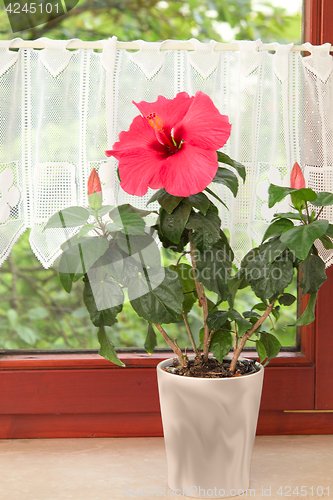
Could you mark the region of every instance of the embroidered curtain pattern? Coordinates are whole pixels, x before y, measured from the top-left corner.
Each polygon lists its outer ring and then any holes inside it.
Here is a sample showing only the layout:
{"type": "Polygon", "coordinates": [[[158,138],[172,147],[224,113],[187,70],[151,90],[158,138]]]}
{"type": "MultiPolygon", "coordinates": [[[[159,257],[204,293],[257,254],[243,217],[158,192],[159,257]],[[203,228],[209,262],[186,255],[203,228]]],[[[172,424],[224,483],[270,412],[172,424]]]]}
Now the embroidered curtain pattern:
{"type": "MultiPolygon", "coordinates": [[[[236,200],[223,186],[213,187],[231,210],[220,207],[223,228],[231,230],[231,243],[239,261],[254,243],[260,243],[268,221],[276,211],[288,211],[288,200],[270,210],[267,204],[267,191],[269,183],[288,186],[291,167],[296,160],[302,165],[309,188],[333,192],[333,92],[332,75],[333,63],[329,44],[318,46],[305,45],[310,55],[305,57],[291,45],[270,44],[268,51],[260,42],[237,41],[237,50],[217,50],[217,42],[202,43],[194,39],[190,40],[193,50],[183,48],[188,42],[177,42],[177,50],[164,49],[166,42],[149,43],[137,40],[140,50],[117,49],[117,39],[102,41],[103,50],[84,49],[68,50],[69,41],[42,39],[45,49],[22,48],[17,51],[10,50],[11,42],[1,41],[0,49],[0,264],[7,258],[13,245],[27,228],[31,228],[30,245],[44,267],[50,267],[60,254],[60,245],[76,232],[77,228],[43,230],[45,223],[54,212],[72,205],[87,206],[86,183],[92,167],[97,168],[103,184],[104,202],[110,204],[130,203],[143,209],[153,192],[139,199],[126,194],[119,186],[116,171],[116,160],[105,158],[104,150],[111,149],[121,130],[127,130],[138,111],[131,101],[155,101],[159,94],[171,99],[182,90],[193,96],[198,89],[208,94],[222,114],[227,114],[232,124],[232,135],[223,150],[246,166],[247,176],[245,184],[240,180],[240,189],[236,200]]],[[[333,210],[328,206],[322,214],[333,222],[333,210]]],[[[324,260],[330,265],[331,252],[321,249],[324,260]]]]}

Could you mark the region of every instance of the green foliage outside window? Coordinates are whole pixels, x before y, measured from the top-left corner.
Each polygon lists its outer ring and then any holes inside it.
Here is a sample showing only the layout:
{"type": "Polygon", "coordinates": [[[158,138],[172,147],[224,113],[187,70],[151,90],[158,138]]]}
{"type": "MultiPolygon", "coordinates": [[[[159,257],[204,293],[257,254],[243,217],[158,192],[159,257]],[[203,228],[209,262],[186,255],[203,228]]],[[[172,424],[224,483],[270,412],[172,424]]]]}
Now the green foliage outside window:
{"type": "MultiPolygon", "coordinates": [[[[97,328],[92,325],[87,311],[82,301],[83,284],[80,280],[74,284],[71,294],[67,294],[61,286],[55,269],[45,270],[31,251],[28,239],[28,230],[15,246],[10,256],[0,269],[0,349],[96,349],[100,346],[97,341],[97,328]]],[[[135,314],[131,306],[127,302],[119,316],[119,322],[112,327],[112,337],[115,347],[122,348],[143,347],[146,335],[147,322],[135,314]]],[[[295,344],[295,327],[285,327],[295,322],[296,305],[285,310],[284,315],[279,318],[276,332],[283,346],[295,344]]],[[[181,347],[187,345],[187,337],[181,323],[168,325],[169,336],[176,338],[181,347]]],[[[197,341],[202,322],[202,311],[196,306],[189,316],[190,325],[197,341]]],[[[258,301],[254,295],[245,290],[241,297],[243,309],[250,309],[258,301]]],[[[158,347],[166,348],[162,337],[158,336],[158,347]]],[[[295,281],[290,287],[289,293],[295,293],[295,281]]],[[[164,258],[168,263],[170,258],[166,249],[164,258]]],[[[272,325],[266,319],[266,328],[268,332],[272,325]]]]}
{"type": "MultiPolygon", "coordinates": [[[[18,36],[28,41],[44,36],[55,39],[78,38],[84,40],[102,40],[116,35],[121,42],[141,39],[152,41],[171,39],[189,39],[194,37],[203,42],[213,39],[219,42],[228,42],[233,39],[252,40],[259,38],[264,42],[299,43],[301,35],[301,13],[291,15],[284,9],[266,3],[264,11],[253,9],[252,0],[215,0],[163,1],[152,0],[141,2],[134,0],[80,0],[77,6],[65,16],[58,18],[51,22],[13,35],[4,8],[0,10],[0,39],[7,40],[18,36]]],[[[82,299],[83,283],[77,282],[70,296],[63,290],[54,269],[44,270],[30,249],[27,231],[16,244],[11,255],[0,269],[0,349],[97,349],[98,345],[95,327],[91,323],[82,299]]],[[[143,347],[146,331],[146,322],[134,314],[131,307],[125,305],[118,324],[113,326],[112,338],[116,347],[143,347]]],[[[278,335],[282,345],[293,345],[295,341],[295,328],[284,326],[295,322],[296,306],[288,309],[288,315],[280,318],[278,335]]],[[[186,345],[186,336],[175,323],[169,330],[170,337],[176,337],[180,346],[186,345]]],[[[189,319],[193,331],[197,336],[201,321],[201,311],[197,307],[189,319]]],[[[255,304],[255,297],[245,296],[241,298],[251,307],[255,304]]],[[[158,347],[165,347],[163,339],[159,339],[158,347]]]]}
{"type": "MultiPolygon", "coordinates": [[[[255,40],[260,37],[263,42],[271,42],[275,41],[285,43],[291,42],[298,43],[301,37],[301,13],[290,14],[286,9],[272,5],[268,2],[256,8],[252,0],[148,0],[141,2],[134,0],[80,0],[75,8],[69,11],[66,16],[62,16],[46,24],[14,34],[29,41],[44,36],[55,39],[63,39],[78,38],[84,40],[102,40],[116,35],[121,42],[141,39],[152,41],[171,39],[186,40],[194,37],[203,42],[213,39],[219,42],[228,42],[233,39],[244,40],[255,40]]],[[[0,38],[5,39],[13,38],[5,9],[0,9],[0,38]]]]}

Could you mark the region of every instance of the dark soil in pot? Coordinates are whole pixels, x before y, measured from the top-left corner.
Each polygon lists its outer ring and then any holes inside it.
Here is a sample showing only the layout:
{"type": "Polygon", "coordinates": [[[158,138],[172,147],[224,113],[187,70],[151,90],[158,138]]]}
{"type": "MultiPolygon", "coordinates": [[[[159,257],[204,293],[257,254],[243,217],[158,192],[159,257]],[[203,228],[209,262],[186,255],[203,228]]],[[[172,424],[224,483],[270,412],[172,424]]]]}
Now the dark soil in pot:
{"type": "Polygon", "coordinates": [[[204,362],[202,358],[197,358],[189,360],[186,367],[181,367],[177,358],[175,358],[171,366],[163,368],[163,370],[173,374],[189,377],[212,378],[228,378],[251,374],[259,371],[259,366],[255,364],[255,360],[242,359],[237,361],[235,373],[233,375],[229,369],[231,360],[224,360],[222,364],[218,362],[215,358],[209,358],[207,362],[204,362]]]}

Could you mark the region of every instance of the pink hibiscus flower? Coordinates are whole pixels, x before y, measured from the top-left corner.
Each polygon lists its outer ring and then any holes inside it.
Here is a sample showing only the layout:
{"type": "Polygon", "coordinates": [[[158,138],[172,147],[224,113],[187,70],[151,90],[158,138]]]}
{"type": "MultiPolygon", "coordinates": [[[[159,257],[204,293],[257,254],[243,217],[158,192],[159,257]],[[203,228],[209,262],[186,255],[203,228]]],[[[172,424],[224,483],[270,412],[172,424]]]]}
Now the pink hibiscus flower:
{"type": "Polygon", "coordinates": [[[153,103],[144,102],[134,103],[142,114],[134,118],[129,130],[121,132],[119,136],[119,141],[114,144],[112,150],[106,152],[106,156],[113,156],[119,160],[119,172],[122,189],[132,195],[143,196],[147,191],[148,187],[155,189],[164,188],[170,195],[185,197],[203,191],[213,179],[217,171],[218,165],[216,151],[224,145],[230,136],[231,126],[227,117],[221,114],[207,95],[199,91],[192,98],[185,92],[178,93],[174,99],[167,99],[161,96],[153,103]]]}

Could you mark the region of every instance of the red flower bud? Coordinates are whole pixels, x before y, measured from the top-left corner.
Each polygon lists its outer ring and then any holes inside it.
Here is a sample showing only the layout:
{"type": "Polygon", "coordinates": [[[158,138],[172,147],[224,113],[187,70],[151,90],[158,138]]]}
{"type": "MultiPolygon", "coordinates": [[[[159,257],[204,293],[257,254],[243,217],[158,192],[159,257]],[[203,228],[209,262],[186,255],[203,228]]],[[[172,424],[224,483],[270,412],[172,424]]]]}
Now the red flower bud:
{"type": "Polygon", "coordinates": [[[301,169],[298,163],[296,161],[295,163],[292,170],[290,178],[290,187],[296,189],[305,188],[306,186],[304,177],[301,169]]]}
{"type": "Polygon", "coordinates": [[[93,168],[89,177],[88,182],[88,194],[91,195],[95,192],[99,195],[101,193],[101,189],[102,191],[100,180],[97,171],[93,168]]]}

